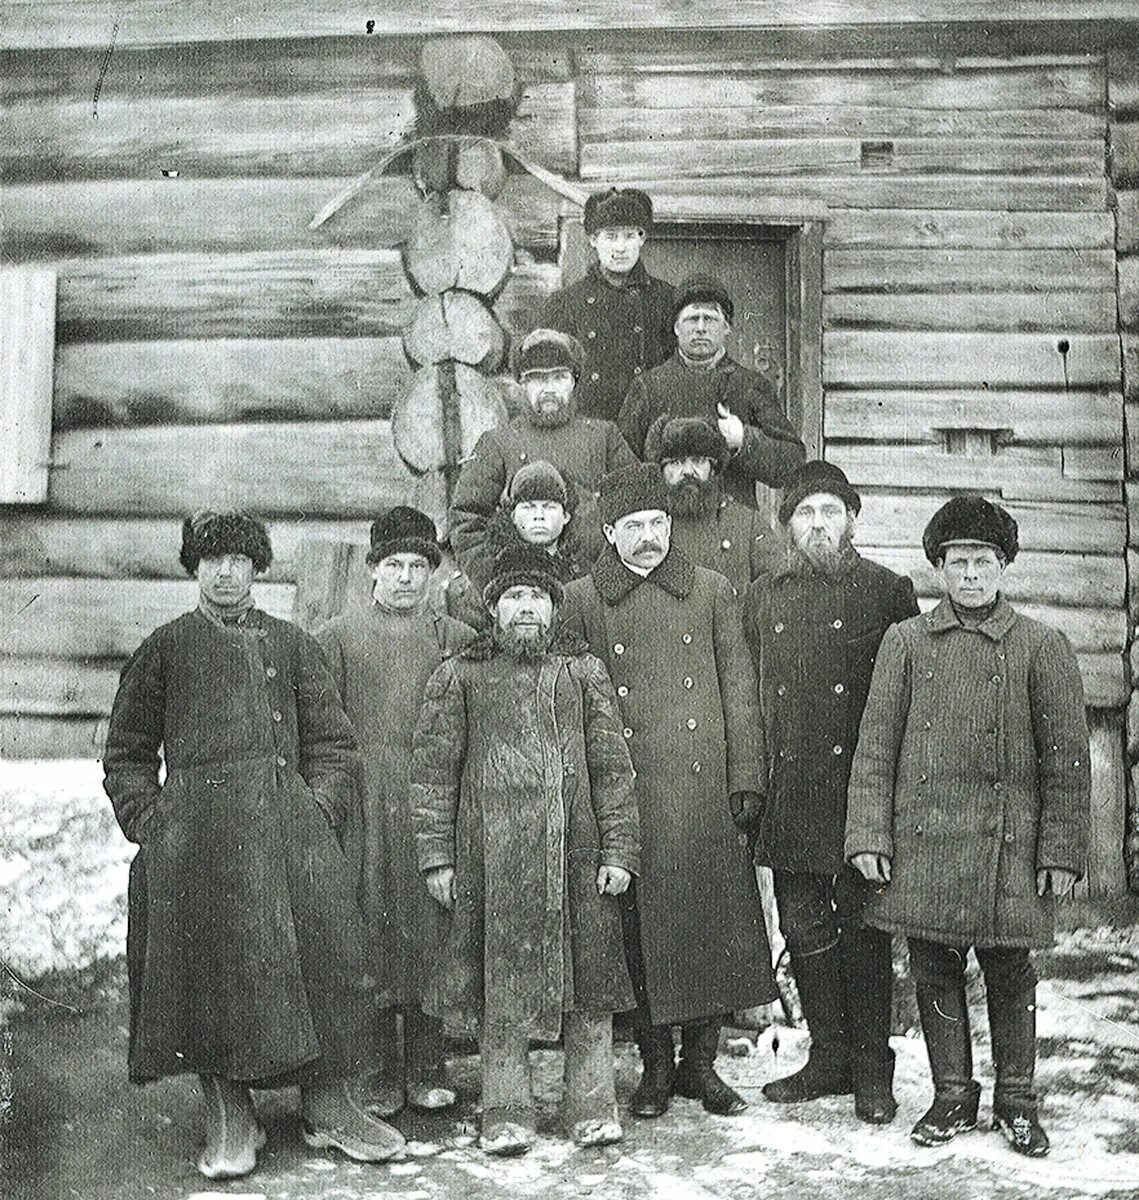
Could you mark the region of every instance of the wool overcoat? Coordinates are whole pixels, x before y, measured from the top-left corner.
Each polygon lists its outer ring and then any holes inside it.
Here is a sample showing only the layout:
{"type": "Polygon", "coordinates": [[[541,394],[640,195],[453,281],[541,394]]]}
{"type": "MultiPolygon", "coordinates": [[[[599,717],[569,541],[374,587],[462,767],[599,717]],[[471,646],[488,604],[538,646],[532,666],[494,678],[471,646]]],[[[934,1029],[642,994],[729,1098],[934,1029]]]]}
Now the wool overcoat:
{"type": "Polygon", "coordinates": [[[644,372],[664,362],[673,351],[672,308],[675,292],[673,285],[650,275],[639,261],[621,287],[607,282],[595,261],[583,278],[553,294],[543,311],[541,325],[571,334],[581,342],[587,353],[586,367],[575,394],[580,414],[615,421],[631,383],[644,372]]]}
{"type": "Polygon", "coordinates": [[[753,507],[742,504],[725,492],[712,513],[701,516],[672,515],[672,544],[695,564],[720,573],[727,578],[736,596],[742,600],[751,581],[776,569],[784,561],[781,546],[768,521],[753,507]]]}
{"type": "Polygon", "coordinates": [[[892,881],[865,907],[865,920],[876,927],[946,944],[991,947],[1040,947],[1052,944],[1053,901],[1036,896],[1037,869],[1059,868],[1084,873],[1089,819],[1090,776],[1083,690],[1075,656],[1062,633],[1018,613],[1000,596],[994,610],[976,630],[962,626],[947,598],[931,612],[895,625],[885,635],[878,656],[851,775],[845,850],[848,859],[865,851],[892,859],[892,881]]]}
{"type": "Polygon", "coordinates": [[[472,628],[426,609],[398,614],[368,603],[333,619],[316,632],[354,729],[364,772],[358,799],[345,823],[342,838],[349,861],[359,870],[358,894],[378,979],[391,1003],[418,1006],[446,935],[449,915],[429,896],[417,864],[408,793],[413,736],[427,680],[435,669],[474,638],[472,628]]]}
{"type": "Polygon", "coordinates": [[[557,1038],[563,1011],[611,1012],[629,1009],[634,1002],[625,962],[617,898],[597,893],[596,880],[600,864],[640,871],[640,847],[632,768],[612,687],[603,665],[579,641],[562,640],[537,660],[524,661],[499,649],[489,631],[432,674],[415,736],[411,796],[420,870],[454,866],[456,896],[450,933],[424,1007],[442,1018],[453,1032],[477,1033],[484,1019],[506,1024],[535,1039],[557,1038]]]}
{"type": "Polygon", "coordinates": [[[460,566],[466,569],[474,556],[477,583],[478,557],[484,553],[488,538],[488,525],[516,471],[528,463],[541,460],[550,462],[576,491],[577,510],[573,516],[584,536],[597,537],[600,526],[596,500],[599,481],[606,474],[636,461],[623,436],[612,422],[573,415],[565,424],[549,427],[532,423],[529,409],[515,417],[508,425],[487,431],[479,439],[471,456],[463,463],[453,496],[450,517],[451,545],[460,566]]]}
{"type": "Polygon", "coordinates": [[[663,364],[635,379],[618,416],[618,426],[635,454],[643,457],[648,430],[660,416],[701,418],[716,427],[718,404],[723,404],[744,423],[744,439],[740,450],[728,459],[723,476],[725,489],[742,502],[754,508],[756,482],[779,488],[789,473],[805,460],[805,446],[787,418],[769,382],[762,374],[739,364],[726,355],[713,368],[688,367],[676,353],[663,364]]]}
{"type": "Polygon", "coordinates": [[[240,626],[222,627],[196,610],[154,632],[125,665],[112,712],[104,760],[106,789],[126,837],[141,844],[130,871],[128,949],[131,998],[130,1074],[138,1082],[186,1072],[211,1073],[245,1081],[280,1080],[319,1058],[321,1071],[351,1073],[370,1055],[369,997],[363,931],[351,873],[334,831],[350,806],[356,769],[352,731],[318,644],[299,628],[253,609],[240,626]],[[160,747],[167,774],[159,783],[160,747]]]}
{"type": "Polygon", "coordinates": [[[843,868],[847,785],[878,647],[887,627],[919,613],[912,582],[852,552],[837,576],[786,567],[751,584],[744,606],[744,628],[757,674],[765,750],[766,796],[755,849],[757,863],[782,870],[835,875],[843,868]]]}
{"type": "Polygon", "coordinates": [[[584,633],[592,648],[605,661],[616,688],[634,766],[643,845],[643,869],[636,890],[650,1017],[654,1024],[676,1023],[762,1004],[775,998],[767,936],[754,872],[743,839],[730,817],[729,793],[759,790],[758,714],[753,671],[743,637],[738,603],[725,577],[695,566],[674,548],[646,579],[627,569],[612,549],[600,556],[590,575],[568,585],[564,610],[566,628],[584,633]]]}

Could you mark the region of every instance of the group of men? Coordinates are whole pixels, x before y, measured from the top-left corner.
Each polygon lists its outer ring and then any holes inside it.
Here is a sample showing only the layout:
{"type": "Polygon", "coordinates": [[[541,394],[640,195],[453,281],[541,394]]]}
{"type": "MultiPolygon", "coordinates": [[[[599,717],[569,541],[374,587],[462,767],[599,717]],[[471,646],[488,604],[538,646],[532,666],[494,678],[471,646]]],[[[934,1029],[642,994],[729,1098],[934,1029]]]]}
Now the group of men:
{"type": "Polygon", "coordinates": [[[724,1017],[777,998],[754,863],[772,868],[780,921],[812,1041],[804,1067],[762,1089],[777,1104],[852,1093],[859,1119],[884,1124],[895,1116],[890,1028],[893,932],[907,935],[936,1095],[911,1136],[934,1145],[976,1125],[980,1089],[973,1076],[963,970],[971,946],[985,971],[996,1078],[992,1120],[1022,1154],[1047,1152],[1033,1081],[1035,980],[1028,951],[1051,939],[1051,896],[1065,894],[1084,867],[1089,785],[1082,685],[1066,639],[1010,609],[999,585],[1018,548],[1015,520],[980,497],[951,499],[926,526],[923,544],[946,595],[921,616],[910,581],[862,558],[852,544],[861,497],[837,466],[810,461],[765,380],[726,354],[734,305],[720,281],[696,277],[674,289],[646,274],[639,255],[652,221],[648,196],[629,189],[590,198],[585,225],[598,259],[585,279],[562,292],[515,355],[526,404],[509,425],[482,435],[454,490],[450,541],[459,565],[439,604],[430,584],[443,552],[427,515],[399,506],[371,526],[371,598],[310,636],[255,609],[249,586],[271,558],[265,527],[246,513],[198,513],[184,524],[182,561],[199,582],[199,608],[151,635],[124,670],[105,752],[107,788],[125,834],[142,845],[130,880],[131,1077],[197,1072],[208,1109],[200,1170],[214,1179],[252,1171],[262,1141],[249,1088],[300,1083],[305,1140],[375,1162],[399,1153],[403,1137],[385,1120],[406,1104],[430,1111],[455,1103],[443,1063],[446,1033],[477,1037],[483,1074],[481,1146],[493,1155],[525,1152],[536,1129],[525,1058],[532,1040],[564,1041],[564,1124],[577,1145],[598,1146],[622,1137],[614,1087],[612,1014],[627,1013],[644,1067],[628,1111],[655,1118],[680,1094],[723,1116],[747,1107],[714,1067],[724,1017]],[[755,483],[782,489],[777,534],[755,507],[755,483]]]}

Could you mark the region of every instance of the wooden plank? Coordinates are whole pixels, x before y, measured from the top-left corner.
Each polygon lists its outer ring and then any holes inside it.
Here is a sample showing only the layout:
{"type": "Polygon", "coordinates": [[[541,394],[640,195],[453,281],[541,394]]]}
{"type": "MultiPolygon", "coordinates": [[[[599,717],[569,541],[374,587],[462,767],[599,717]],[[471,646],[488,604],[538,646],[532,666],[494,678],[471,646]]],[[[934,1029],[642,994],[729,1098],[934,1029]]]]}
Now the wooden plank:
{"type": "Polygon", "coordinates": [[[1132,47],[1116,44],[1110,50],[1108,56],[1108,111],[1115,116],[1130,116],[1139,115],[1139,52],[1132,47]]]}
{"type": "Polygon", "coordinates": [[[81,426],[210,423],[247,421],[390,417],[392,406],[408,388],[413,374],[398,337],[382,338],[352,337],[336,338],[228,339],[78,343],[59,347],[54,406],[56,432],[81,426]]]}
{"type": "Polygon", "coordinates": [[[1064,387],[1116,386],[1120,376],[1120,345],[1117,337],[1107,335],[1074,335],[1068,338],[1067,382],[1057,337],[1045,334],[913,333],[857,332],[829,332],[824,335],[824,381],[830,385],[867,386],[1064,387]]]}
{"type": "MultiPolygon", "coordinates": [[[[1123,333],[1121,337],[1123,356],[1123,393],[1126,404],[1139,402],[1139,337],[1135,334],[1123,333]]],[[[1134,460],[1139,465],[1139,457],[1134,460]]]]}
{"type": "MultiPolygon", "coordinates": [[[[117,340],[208,337],[392,336],[411,318],[416,301],[396,250],[312,250],[219,255],[185,255],[167,254],[100,259],[71,259],[54,264],[60,275],[58,328],[60,341],[117,340]]],[[[496,315],[507,328],[523,328],[534,310],[560,283],[560,271],[551,264],[520,263],[495,306],[496,315]]]]}
{"type": "MultiPolygon", "coordinates": [[[[858,138],[815,137],[816,138],[663,138],[650,140],[583,142],[580,151],[581,178],[633,179],[667,173],[674,178],[726,175],[775,176],[823,174],[870,174],[862,162],[861,145],[858,138]]],[[[1100,177],[1103,173],[1103,144],[1093,140],[989,139],[954,138],[893,138],[889,164],[872,170],[880,174],[1021,174],[1027,176],[1100,177]]]]}
{"type": "MultiPolygon", "coordinates": [[[[0,211],[5,213],[0,242],[6,261],[53,257],[115,256],[147,253],[293,250],[334,246],[372,250],[397,245],[408,238],[413,216],[422,198],[408,175],[383,175],[314,232],[307,227],[317,210],[349,184],[349,177],[196,179],[192,178],[71,182],[19,185],[0,189],[0,211]]],[[[516,247],[548,253],[556,248],[561,197],[529,174],[510,175],[494,205],[509,227],[516,247]]]]}
{"type": "Polygon", "coordinates": [[[1084,687],[1086,704],[1092,708],[1111,709],[1120,708],[1128,703],[1131,691],[1130,680],[1124,656],[1113,653],[1099,654],[1081,654],[1077,656],[1084,687]]]}
{"type": "Polygon", "coordinates": [[[0,716],[0,760],[61,759],[101,758],[107,731],[107,720],[103,718],[66,718],[35,716],[0,716]]]}
{"type": "MultiPolygon", "coordinates": [[[[1124,508],[1118,504],[1082,504],[1003,502],[1018,524],[1022,550],[1070,551],[1074,549],[1093,554],[1121,554],[1126,542],[1128,523],[1124,508]]],[[[857,524],[857,540],[880,547],[916,545],[927,523],[944,501],[944,495],[905,493],[868,488],[861,491],[862,505],[857,524]]],[[[1001,502],[998,492],[990,497],[1001,502]]]]}
{"type": "Polygon", "coordinates": [[[347,421],[87,429],[61,433],[54,438],[50,501],[55,510],[88,514],[141,515],[179,515],[207,504],[236,503],[266,514],[339,517],[369,516],[392,504],[437,505],[437,476],[412,477],[395,454],[389,421],[347,421]]]}
{"type": "Polygon", "coordinates": [[[1120,327],[1126,330],[1139,330],[1139,255],[1119,256],[1117,263],[1120,327]]]}
{"type": "Polygon", "coordinates": [[[0,503],[41,503],[46,499],[51,432],[56,313],[56,277],[53,271],[28,268],[0,268],[0,503]]]}
{"type": "Polygon", "coordinates": [[[1120,254],[1139,253],[1139,190],[1122,190],[1117,192],[1115,199],[1116,209],[1116,249],[1120,254]]]}
{"type": "Polygon", "coordinates": [[[1077,479],[1122,481],[1124,474],[1124,453],[1122,444],[1107,446],[1064,446],[1063,451],[1063,469],[1066,477],[1077,479]]]}
{"type": "Polygon", "coordinates": [[[1108,160],[1112,182],[1117,187],[1134,187],[1139,181],[1139,124],[1111,121],[1108,125],[1108,160]]]}
{"type": "Polygon", "coordinates": [[[909,392],[880,390],[830,393],[826,404],[825,431],[827,438],[871,441],[944,443],[945,429],[976,429],[1011,432],[1010,443],[1031,444],[1085,443],[1117,447],[1121,439],[1123,406],[1121,394],[1001,391],[951,391],[909,392]]]}
{"type": "MultiPolygon", "coordinates": [[[[198,589],[196,580],[150,581],[31,579],[0,582],[0,654],[24,657],[47,657],[114,658],[129,655],[156,627],[197,606],[198,589]]],[[[272,615],[288,619],[292,607],[294,588],[292,584],[254,583],[255,603],[272,615]]]]}
{"type": "Polygon", "coordinates": [[[1004,211],[948,212],[924,209],[883,209],[836,211],[826,229],[827,248],[878,248],[1045,249],[1109,249],[1115,244],[1111,213],[1011,213],[1004,211]]]}
{"type": "MultiPolygon", "coordinates": [[[[142,100],[99,99],[98,120],[93,120],[91,99],[54,105],[24,104],[0,109],[0,174],[10,183],[110,178],[153,178],[168,170],[200,177],[226,175],[356,175],[366,170],[413,133],[416,115],[411,84],[340,91],[322,96],[285,94],[255,98],[218,95],[142,100]]],[[[577,167],[574,86],[571,82],[538,82],[526,85],[506,139],[513,148],[553,170],[575,173],[577,167]]]]}
{"type": "Polygon", "coordinates": [[[975,250],[951,248],[886,249],[868,248],[846,249],[827,249],[824,258],[824,288],[825,292],[856,291],[1012,292],[1037,289],[1078,291],[1094,291],[1114,289],[1115,257],[1114,250],[1080,248],[975,250]]]}
{"type": "Polygon", "coordinates": [[[119,662],[94,664],[74,659],[0,657],[0,715],[103,716],[109,714],[119,680],[119,662]]]}
{"type": "Polygon", "coordinates": [[[949,294],[933,292],[894,294],[851,292],[826,295],[822,309],[826,325],[831,328],[853,327],[882,330],[972,331],[983,330],[1022,332],[1048,331],[1092,333],[1114,331],[1117,323],[1117,296],[1114,288],[1093,291],[1033,291],[949,294]]]}
{"type": "Polygon", "coordinates": [[[1092,774],[1091,815],[1088,849],[1088,890],[1091,898],[1123,897],[1129,895],[1124,851],[1127,829],[1127,782],[1124,742],[1123,718],[1120,713],[1089,713],[1089,754],[1092,774]]]}

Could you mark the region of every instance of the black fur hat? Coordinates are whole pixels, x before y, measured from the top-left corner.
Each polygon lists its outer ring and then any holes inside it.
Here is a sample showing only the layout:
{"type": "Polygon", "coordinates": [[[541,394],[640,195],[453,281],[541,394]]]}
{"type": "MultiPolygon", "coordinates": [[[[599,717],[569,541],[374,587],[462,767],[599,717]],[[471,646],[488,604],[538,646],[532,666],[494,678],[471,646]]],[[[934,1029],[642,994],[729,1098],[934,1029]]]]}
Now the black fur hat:
{"type": "Polygon", "coordinates": [[[587,235],[594,235],[601,229],[623,227],[644,229],[647,233],[651,229],[653,220],[653,208],[651,199],[645,192],[634,188],[621,189],[611,188],[604,192],[591,194],[586,201],[584,208],[584,228],[587,235]]]}
{"type": "Polygon", "coordinates": [[[515,376],[520,380],[527,371],[538,370],[568,369],[573,373],[575,380],[579,379],[584,368],[586,356],[584,348],[578,339],[561,331],[543,328],[534,330],[525,337],[517,350],[515,360],[515,376]]]}
{"type": "Polygon", "coordinates": [[[706,458],[710,460],[714,470],[721,471],[726,463],[728,452],[727,445],[719,431],[703,419],[687,417],[672,418],[665,414],[658,418],[649,429],[645,442],[645,459],[662,463],[690,458],[706,458]]]}
{"type": "Polygon", "coordinates": [[[547,592],[555,605],[560,605],[564,595],[564,569],[559,559],[539,547],[524,544],[505,547],[496,556],[492,574],[482,593],[484,603],[492,608],[504,591],[511,587],[524,584],[541,588],[547,592]]]}
{"type": "Polygon", "coordinates": [[[671,312],[671,320],[673,325],[684,308],[693,303],[713,303],[719,305],[727,321],[731,323],[734,312],[733,302],[725,285],[717,278],[707,275],[696,275],[685,279],[677,288],[671,312]]]}
{"type": "Polygon", "coordinates": [[[554,465],[544,460],[535,460],[519,467],[512,478],[507,491],[508,504],[511,510],[521,501],[544,500],[555,501],[561,504],[566,511],[570,511],[568,490],[564,478],[554,465]]]}
{"type": "Polygon", "coordinates": [[[784,481],[783,494],[778,513],[779,521],[783,524],[787,524],[798,505],[806,497],[819,492],[837,496],[844,501],[851,514],[858,515],[861,507],[861,497],[839,466],[820,460],[812,460],[801,465],[784,481]]]}
{"type": "Polygon", "coordinates": [[[922,543],[927,559],[935,566],[942,557],[942,550],[948,543],[972,543],[991,546],[1010,564],[1015,558],[1019,549],[1017,521],[1002,507],[977,496],[958,496],[951,499],[934,514],[923,533],[922,543]]]}
{"type": "Polygon", "coordinates": [[[366,559],[367,565],[374,565],[390,555],[401,553],[421,554],[436,568],[441,560],[441,552],[437,540],[437,531],[431,518],[415,508],[399,505],[390,509],[372,524],[370,536],[371,546],[366,559]]]}
{"type": "Polygon", "coordinates": [[[601,520],[604,525],[615,525],[620,518],[630,513],[648,510],[662,510],[667,512],[669,506],[668,493],[659,464],[642,462],[620,468],[604,476],[600,481],[599,506],[601,520]]]}
{"type": "Polygon", "coordinates": [[[255,575],[267,570],[272,560],[271,544],[265,525],[249,513],[239,510],[216,511],[212,510],[200,510],[186,518],[183,523],[180,562],[189,575],[195,575],[201,559],[217,558],[227,554],[245,555],[252,560],[255,575]]]}

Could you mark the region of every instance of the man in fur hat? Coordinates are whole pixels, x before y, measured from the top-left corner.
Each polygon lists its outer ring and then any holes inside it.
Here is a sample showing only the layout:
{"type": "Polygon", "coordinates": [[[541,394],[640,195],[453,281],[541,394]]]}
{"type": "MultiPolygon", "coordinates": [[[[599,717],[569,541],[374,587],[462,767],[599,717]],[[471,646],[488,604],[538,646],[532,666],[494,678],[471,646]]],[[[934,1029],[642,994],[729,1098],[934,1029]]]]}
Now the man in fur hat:
{"type": "Polygon", "coordinates": [[[742,598],[750,581],[774,569],[781,557],[770,525],[754,507],[742,505],[722,489],[722,474],[729,452],[720,431],[700,418],[671,418],[666,415],[658,419],[650,429],[645,446],[646,458],[660,463],[668,494],[668,506],[672,521],[672,544],[698,565],[720,572],[729,580],[736,595],[742,598]]]}
{"type": "Polygon", "coordinates": [[[843,860],[847,782],[878,645],[889,626],[919,613],[911,581],[861,557],[851,543],[862,499],[838,466],[815,460],[796,470],[787,481],[778,515],[787,537],[785,560],[778,570],[753,583],[747,594],[743,623],[757,673],[766,753],[767,794],[754,829],[756,862],[772,869],[779,918],[812,1042],[807,1064],[792,1075],[766,1084],[763,1094],[776,1103],[792,1103],[854,1092],[857,1116],[870,1123],[888,1123],[897,1111],[892,1091],[894,1055],[889,1045],[893,967],[890,935],[865,926],[860,914],[872,888],[843,860]]]}
{"type": "Polygon", "coordinates": [[[135,1083],[196,1072],[206,1105],[206,1136],[198,1167],[209,1178],[232,1178],[252,1171],[265,1136],[256,1119],[249,1088],[300,1084],[304,1140],[312,1147],[336,1147],[354,1159],[377,1162],[398,1152],[404,1140],[397,1130],[362,1113],[346,1086],[370,1058],[372,1001],[354,881],[336,836],[352,798],[356,765],[353,734],[318,644],[298,627],[257,610],[251,592],[252,578],[271,564],[270,540],[261,522],[242,512],[199,512],[184,522],[181,561],[200,587],[198,606],[149,636],[125,667],[113,708],[104,758],[106,788],[124,835],[141,846],[131,866],[127,951],[131,998],[130,1076],[135,1083]]]}
{"type": "Polygon", "coordinates": [[[584,278],[554,293],[542,315],[543,325],[575,336],[587,349],[587,360],[576,398],[581,414],[614,421],[632,382],[644,372],[664,362],[672,351],[671,312],[674,286],[648,274],[641,260],[642,249],[652,228],[653,209],[650,197],[640,189],[612,189],[589,196],[584,209],[584,229],[596,256],[584,278]]]}
{"type": "Polygon", "coordinates": [[[569,1134],[578,1145],[595,1146],[621,1139],[614,1092],[611,1013],[632,1007],[633,996],[624,959],[617,899],[639,868],[639,840],[632,768],[611,683],[602,664],[579,639],[551,636],[563,592],[554,559],[537,547],[511,547],[500,553],[483,598],[495,617],[491,629],[431,676],[415,737],[411,797],[420,866],[432,897],[454,917],[427,1006],[457,1031],[479,1035],[483,1082],[481,1146],[490,1154],[510,1155],[528,1150],[536,1124],[527,1071],[528,1042],[565,1037],[565,1089],[563,1114],[569,1134]]]}
{"type": "Polygon", "coordinates": [[[426,894],[417,866],[407,796],[413,730],[428,676],[475,637],[472,628],[430,609],[427,587],[441,558],[433,520],[414,508],[397,505],[373,523],[368,561],[372,577],[371,601],[333,619],[316,632],[356,735],[363,762],[363,787],[360,805],[352,809],[343,837],[350,860],[360,868],[358,892],[377,974],[390,1005],[381,1015],[379,1032],[381,1073],[368,1108],[387,1116],[408,1104],[423,1111],[449,1107],[456,1098],[445,1077],[442,1022],[421,1012],[421,997],[447,931],[446,913],[426,894]],[[403,1018],[403,1059],[399,1056],[396,1015],[403,1018]]]}
{"type": "Polygon", "coordinates": [[[978,497],[955,497],[935,514],[923,534],[923,547],[941,582],[945,596],[933,611],[892,626],[881,643],[851,774],[845,856],[878,890],[863,914],[876,928],[906,934],[934,1087],[934,1101],[910,1134],[921,1145],[940,1145],[977,1124],[980,1087],[973,1077],[965,978],[965,957],[972,946],[984,975],[996,1082],[991,1119],[1017,1152],[1034,1157],[1046,1154],[1050,1144],[1039,1120],[1035,1086],[1035,976],[1029,949],[1052,945],[1055,898],[1067,895],[1085,868],[1089,818],[1090,778],[1083,690],[1076,659],[1063,633],[1016,612],[1000,593],[1002,578],[1018,552],[1017,522],[1003,508],[978,497]]]}
{"type": "Polygon", "coordinates": [[[738,602],[724,576],[695,565],[671,544],[667,492],[658,466],[638,463],[604,478],[600,500],[608,548],[587,575],[567,587],[565,625],[585,638],[607,666],[616,687],[634,767],[642,831],[644,868],[623,910],[627,956],[637,994],[636,1035],[645,1071],[629,1106],[633,1114],[650,1118],[666,1112],[672,1094],[700,1099],[707,1111],[727,1116],[741,1111],[747,1104],[714,1070],[723,1015],[769,1002],[776,997],[765,925],[753,867],[736,825],[756,809],[761,781],[755,680],[742,631],[738,602]],[[682,1026],[681,1060],[677,1069],[672,1038],[672,1025],[682,1026]]]}
{"type": "Polygon", "coordinates": [[[683,282],[676,292],[671,315],[678,350],[667,361],[635,379],[619,413],[618,424],[633,452],[647,459],[646,440],[651,426],[663,413],[676,417],[699,417],[718,429],[727,445],[728,456],[723,475],[724,488],[742,502],[754,507],[756,482],[780,488],[788,474],[805,460],[805,449],[765,376],[734,361],[726,351],[734,310],[731,297],[719,279],[697,275],[683,282]]]}
{"type": "Polygon", "coordinates": [[[516,374],[526,393],[526,407],[507,426],[487,431],[479,439],[471,456],[463,464],[452,500],[450,545],[464,570],[487,544],[487,526],[516,470],[540,459],[553,465],[575,495],[578,528],[590,531],[596,524],[596,491],[603,474],[636,460],[612,421],[578,415],[574,393],[586,358],[578,340],[555,330],[537,329],[523,340],[516,356],[516,374]]]}

